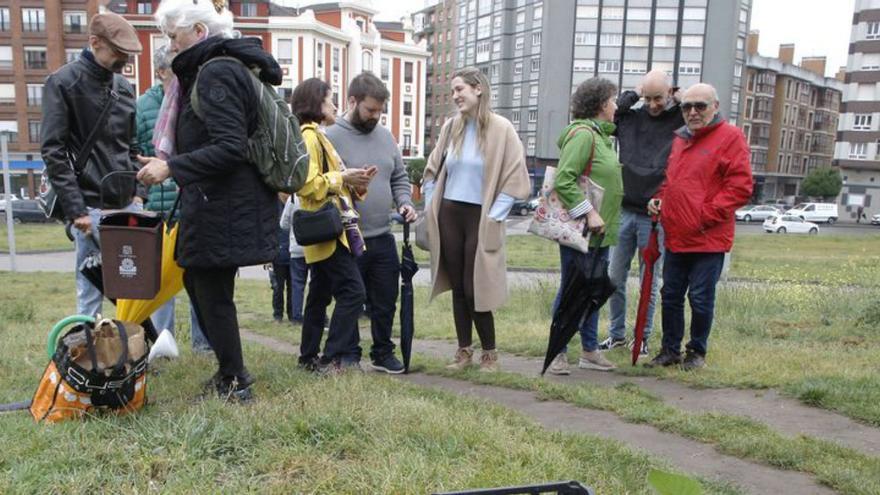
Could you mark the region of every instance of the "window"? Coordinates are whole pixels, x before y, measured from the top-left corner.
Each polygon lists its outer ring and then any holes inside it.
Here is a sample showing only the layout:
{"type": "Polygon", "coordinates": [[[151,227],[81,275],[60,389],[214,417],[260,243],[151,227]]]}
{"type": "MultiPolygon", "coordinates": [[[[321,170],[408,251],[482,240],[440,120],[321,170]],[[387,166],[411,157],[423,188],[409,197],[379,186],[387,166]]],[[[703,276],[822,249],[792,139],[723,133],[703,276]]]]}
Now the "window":
{"type": "Polygon", "coordinates": [[[45,11],[41,8],[22,8],[22,28],[24,32],[41,32],[45,30],[45,11]]]}
{"type": "Polygon", "coordinates": [[[529,90],[529,97],[532,98],[537,98],[539,93],[539,88],[537,84],[531,84],[529,90]]]}
{"type": "Polygon", "coordinates": [[[11,83],[0,84],[0,105],[10,106],[15,104],[15,85],[11,83]]]}
{"type": "Polygon", "coordinates": [[[13,63],[12,46],[0,46],[0,69],[13,69],[13,63]]]}
{"type": "Polygon", "coordinates": [[[528,122],[533,123],[537,122],[538,118],[538,110],[534,109],[533,110],[529,110],[528,115],[528,122]]]}
{"type": "Polygon", "coordinates": [[[491,40],[482,40],[477,42],[476,49],[476,62],[479,63],[485,62],[490,60],[491,44],[491,40]]]}
{"type": "Polygon", "coordinates": [[[27,102],[28,106],[41,106],[42,102],[43,90],[43,84],[27,84],[27,102]]]}
{"type": "Polygon", "coordinates": [[[86,32],[87,20],[87,16],[85,12],[64,12],[63,16],[64,20],[64,32],[71,34],[80,34],[86,32]]]}
{"type": "Polygon", "coordinates": [[[880,22],[875,21],[873,22],[868,22],[866,26],[866,34],[865,39],[872,40],[876,39],[880,39],[880,22]]]}
{"type": "Polygon", "coordinates": [[[697,75],[701,74],[701,68],[700,63],[693,63],[695,62],[688,63],[682,62],[679,66],[679,75],[697,75]]]}
{"type": "Polygon", "coordinates": [[[495,15],[493,18],[493,26],[496,31],[497,31],[501,30],[502,26],[502,17],[499,15],[495,15]]]}
{"type": "Polygon", "coordinates": [[[477,23],[477,39],[481,39],[489,37],[491,34],[491,23],[492,19],[490,16],[486,16],[479,19],[477,23]]]}
{"type": "Polygon", "coordinates": [[[623,35],[618,33],[607,33],[601,35],[600,45],[605,46],[621,46],[623,39],[623,35]]]}
{"type": "Polygon", "coordinates": [[[599,63],[599,72],[620,72],[620,62],[616,60],[601,60],[599,63]]]}
{"type": "Polygon", "coordinates": [[[413,116],[413,108],[412,110],[413,105],[412,96],[405,95],[403,101],[403,116],[413,116]]]}
{"type": "MultiPolygon", "coordinates": [[[[335,46],[332,50],[332,71],[340,71],[340,49],[335,46]]],[[[368,71],[372,71],[372,67],[371,54],[370,58],[369,69],[367,66],[367,54],[370,52],[364,52],[363,70],[368,71]]]]}
{"type": "Polygon", "coordinates": [[[390,73],[390,59],[386,58],[381,58],[381,78],[386,80],[389,79],[390,73]]]}
{"type": "Polygon", "coordinates": [[[41,120],[31,120],[28,122],[29,134],[29,143],[41,143],[41,120]]]}
{"type": "Polygon", "coordinates": [[[626,74],[645,74],[647,71],[647,62],[635,61],[624,61],[623,72],[626,74]]]}
{"type": "Polygon", "coordinates": [[[665,47],[674,48],[675,46],[676,40],[675,36],[669,35],[655,35],[654,40],[654,47],[665,47]]]}
{"type": "Polygon", "coordinates": [[[518,86],[513,88],[512,99],[517,100],[521,99],[521,91],[522,93],[521,87],[518,86]]]}
{"type": "Polygon", "coordinates": [[[153,13],[152,2],[148,1],[139,1],[137,4],[137,13],[143,15],[148,15],[153,13]]]}
{"type": "Polygon", "coordinates": [[[519,25],[523,25],[525,22],[525,11],[523,10],[519,10],[516,14],[516,23],[519,27],[519,25]]]}
{"type": "Polygon", "coordinates": [[[646,35],[626,35],[626,45],[629,47],[648,47],[650,38],[646,35]]]}
{"type": "Polygon", "coordinates": [[[293,63],[293,40],[289,39],[279,39],[277,47],[278,47],[277,58],[279,64],[285,65],[289,65],[293,63]]]}
{"type": "Polygon", "coordinates": [[[854,117],[853,130],[870,130],[872,122],[872,114],[856,114],[854,117]]]}
{"type": "Polygon", "coordinates": [[[602,11],[602,20],[622,20],[624,17],[624,8],[618,7],[605,7],[602,11]]]}
{"type": "Polygon", "coordinates": [[[521,119],[521,113],[518,109],[512,112],[511,122],[515,124],[519,124],[521,119]]]}
{"type": "Polygon", "coordinates": [[[494,40],[492,46],[492,52],[498,55],[501,51],[501,42],[498,40],[494,40]]]}
{"type": "Polygon", "coordinates": [[[577,6],[576,13],[576,17],[579,18],[594,19],[598,18],[599,9],[598,6],[577,6]]]}
{"type": "Polygon", "coordinates": [[[250,1],[243,1],[241,4],[241,17],[257,17],[257,3],[250,1]]]}
{"type": "Polygon", "coordinates": [[[536,72],[540,71],[540,59],[538,58],[534,58],[532,59],[531,60],[531,72],[536,72]]]}
{"type": "Polygon", "coordinates": [[[413,62],[404,62],[404,83],[413,83],[413,62]]]}
{"type": "Polygon", "coordinates": [[[81,52],[81,50],[77,49],[66,49],[65,52],[65,57],[66,63],[70,63],[76,61],[78,58],[81,52]]]}
{"type": "Polygon", "coordinates": [[[514,69],[513,71],[515,75],[517,75],[522,74],[523,70],[523,63],[521,62],[516,62],[514,65],[514,69]]]}
{"type": "Polygon", "coordinates": [[[575,35],[574,43],[581,46],[586,45],[595,45],[597,39],[595,33],[577,32],[575,35]]]}
{"type": "Polygon", "coordinates": [[[540,46],[542,41],[542,33],[538,32],[532,34],[531,41],[533,47],[540,46]]]}
{"type": "Polygon", "coordinates": [[[34,69],[38,70],[47,68],[47,53],[46,48],[36,47],[24,47],[25,63],[25,69],[34,69]]]}
{"type": "Polygon", "coordinates": [[[533,152],[535,150],[536,146],[536,140],[535,136],[528,136],[527,141],[527,148],[528,150],[533,152]]]}
{"type": "Polygon", "coordinates": [[[515,50],[522,50],[524,46],[524,38],[523,36],[519,36],[515,38],[515,47],[514,45],[515,50]]]}
{"type": "Polygon", "coordinates": [[[573,70],[575,72],[588,72],[592,73],[594,68],[594,61],[586,59],[574,59],[573,70]]]}
{"type": "Polygon", "coordinates": [[[324,43],[319,42],[316,46],[316,67],[319,69],[323,69],[324,65],[324,43]]]}
{"type": "Polygon", "coordinates": [[[684,8],[683,13],[683,20],[693,20],[700,21],[705,20],[706,16],[706,12],[705,8],[684,8]]]}
{"type": "Polygon", "coordinates": [[[678,9],[674,8],[658,8],[656,11],[656,20],[661,21],[665,20],[668,21],[674,21],[678,19],[678,9]]]}
{"type": "Polygon", "coordinates": [[[499,73],[499,65],[497,64],[493,64],[490,68],[490,73],[491,77],[495,78],[498,77],[499,73]]]}
{"type": "Polygon", "coordinates": [[[872,53],[870,54],[866,53],[862,55],[861,70],[880,70],[880,54],[876,54],[872,53]]]}
{"type": "Polygon", "coordinates": [[[686,35],[681,37],[681,46],[684,47],[695,48],[699,48],[703,46],[703,36],[690,36],[686,35]]]}
{"type": "Polygon", "coordinates": [[[540,20],[542,19],[543,9],[542,4],[539,4],[533,7],[533,20],[540,20]]]}
{"type": "Polygon", "coordinates": [[[850,143],[850,147],[849,156],[850,159],[866,159],[867,155],[867,143],[850,143]]]}
{"type": "Polygon", "coordinates": [[[0,8],[0,31],[8,31],[10,28],[10,12],[9,8],[0,8]]]}

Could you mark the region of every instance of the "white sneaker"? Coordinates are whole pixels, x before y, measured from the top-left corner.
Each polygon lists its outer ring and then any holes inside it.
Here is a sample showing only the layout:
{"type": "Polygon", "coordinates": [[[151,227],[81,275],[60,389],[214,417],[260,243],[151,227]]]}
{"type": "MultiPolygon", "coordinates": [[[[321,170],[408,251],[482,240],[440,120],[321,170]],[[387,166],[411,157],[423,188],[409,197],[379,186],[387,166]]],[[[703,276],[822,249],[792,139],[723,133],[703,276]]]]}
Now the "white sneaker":
{"type": "Polygon", "coordinates": [[[563,352],[557,355],[553,360],[548,368],[548,372],[554,375],[570,375],[571,372],[566,353],[563,352]]]}
{"type": "Polygon", "coordinates": [[[609,371],[615,369],[617,366],[608,360],[598,351],[586,352],[588,351],[583,351],[581,358],[579,360],[578,367],[582,369],[590,369],[602,371],[609,371]]]}

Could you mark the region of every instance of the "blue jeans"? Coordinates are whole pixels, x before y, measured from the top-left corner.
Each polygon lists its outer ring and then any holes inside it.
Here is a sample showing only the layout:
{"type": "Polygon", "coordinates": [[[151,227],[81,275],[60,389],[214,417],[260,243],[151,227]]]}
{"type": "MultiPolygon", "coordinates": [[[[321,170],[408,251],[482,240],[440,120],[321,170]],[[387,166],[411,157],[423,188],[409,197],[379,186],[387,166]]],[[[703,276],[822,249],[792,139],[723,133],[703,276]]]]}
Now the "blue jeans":
{"type": "Polygon", "coordinates": [[[292,321],[301,323],[303,320],[304,297],[308,273],[308,266],[305,261],[305,257],[291,257],[290,264],[291,289],[290,290],[291,307],[292,313],[290,316],[292,321]]]}
{"type": "MultiPolygon", "coordinates": [[[[175,329],[175,317],[176,295],[158,309],[151,315],[151,319],[158,332],[167,329],[174,333],[175,329]]],[[[211,347],[203,333],[200,327],[192,305],[190,305],[191,337],[191,341],[192,349],[198,351],[210,351],[211,347]]]]}
{"type": "Polygon", "coordinates": [[[664,265],[664,280],[662,290],[662,319],[663,335],[662,344],[665,351],[678,355],[684,334],[684,298],[687,293],[691,308],[691,317],[690,340],[685,348],[702,356],[706,356],[708,340],[714,315],[715,291],[723,267],[724,253],[675,253],[668,250],[664,265]]]}
{"type": "MultiPolygon", "coordinates": [[[[626,284],[632,261],[637,252],[646,247],[651,233],[651,219],[649,215],[632,212],[624,209],[621,214],[621,223],[617,245],[611,248],[610,254],[609,277],[617,288],[609,300],[610,320],[609,333],[610,337],[616,340],[624,340],[626,333],[626,305],[627,293],[626,284]]],[[[663,258],[665,250],[663,229],[658,225],[659,235],[658,239],[661,255],[654,266],[654,275],[651,292],[651,297],[647,311],[647,322],[644,331],[644,340],[647,341],[653,331],[653,318],[661,284],[663,258]]],[[[640,253],[639,251],[640,276],[640,288],[645,267],[640,253]]]]}
{"type": "MultiPolygon", "coordinates": [[[[71,228],[74,238],[76,259],[75,274],[77,297],[77,314],[91,316],[103,313],[102,308],[103,295],[80,271],[80,266],[87,257],[100,252],[95,240],[100,240],[98,228],[102,213],[100,209],[88,207],[87,210],[92,222],[92,228],[89,236],[76,228],[71,228]],[[89,238],[94,235],[94,239],[89,238]]],[[[142,211],[143,207],[139,204],[131,203],[124,209],[128,211],[142,211]]]]}
{"type": "MultiPolygon", "coordinates": [[[[608,260],[609,251],[609,247],[599,248],[591,248],[589,253],[581,253],[580,251],[564,246],[560,245],[561,278],[559,290],[553,304],[553,313],[555,313],[558,307],[562,291],[565,286],[573,268],[571,264],[578,256],[591,257],[597,257],[602,260],[608,260]]],[[[580,323],[579,328],[583,351],[591,352],[598,349],[598,330],[599,312],[597,309],[593,314],[589,315],[580,323]]],[[[566,346],[562,352],[568,351],[566,346]]]]}

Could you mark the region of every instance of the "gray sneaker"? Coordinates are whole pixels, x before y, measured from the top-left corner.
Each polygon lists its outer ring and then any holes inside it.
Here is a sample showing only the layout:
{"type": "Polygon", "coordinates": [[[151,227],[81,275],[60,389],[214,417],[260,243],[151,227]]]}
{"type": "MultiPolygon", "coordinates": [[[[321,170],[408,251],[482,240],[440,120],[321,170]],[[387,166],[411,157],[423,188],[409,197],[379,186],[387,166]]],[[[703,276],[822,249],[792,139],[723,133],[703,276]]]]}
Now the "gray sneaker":
{"type": "Polygon", "coordinates": [[[705,367],[705,360],[704,356],[700,355],[699,353],[687,350],[682,366],[683,371],[690,371],[700,369],[705,367]]]}
{"type": "Polygon", "coordinates": [[[557,355],[553,360],[548,368],[548,373],[555,375],[570,375],[571,372],[569,362],[568,364],[567,354],[563,352],[557,355]]]}
{"type": "Polygon", "coordinates": [[[581,358],[579,360],[578,367],[582,369],[590,369],[602,371],[609,371],[615,369],[616,365],[607,359],[598,351],[586,352],[588,351],[583,351],[581,358]]]}

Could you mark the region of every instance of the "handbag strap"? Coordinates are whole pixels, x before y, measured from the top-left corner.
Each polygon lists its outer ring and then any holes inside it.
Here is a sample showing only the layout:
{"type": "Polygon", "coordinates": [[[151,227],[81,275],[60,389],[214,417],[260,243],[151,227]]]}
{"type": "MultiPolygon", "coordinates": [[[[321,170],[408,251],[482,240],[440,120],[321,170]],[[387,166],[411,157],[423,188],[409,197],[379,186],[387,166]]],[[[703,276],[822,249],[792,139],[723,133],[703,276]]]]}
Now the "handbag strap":
{"type": "Polygon", "coordinates": [[[91,131],[79,152],[73,165],[75,174],[79,175],[82,171],[95,144],[98,137],[98,132],[104,125],[110,110],[115,102],[119,100],[119,95],[117,91],[117,80],[114,74],[112,81],[108,99],[99,115],[95,126],[91,131]]]}
{"type": "Polygon", "coordinates": [[[596,135],[595,131],[588,126],[580,125],[572,129],[570,132],[567,140],[572,138],[578,131],[582,129],[593,134],[592,144],[590,153],[583,175],[589,176],[591,174],[593,162],[596,146],[596,135]]]}

